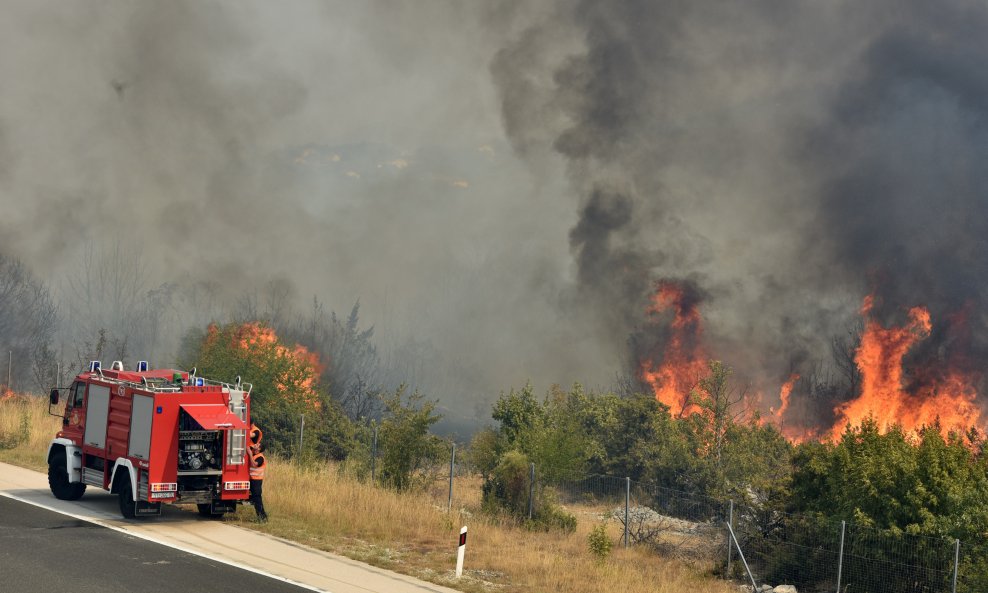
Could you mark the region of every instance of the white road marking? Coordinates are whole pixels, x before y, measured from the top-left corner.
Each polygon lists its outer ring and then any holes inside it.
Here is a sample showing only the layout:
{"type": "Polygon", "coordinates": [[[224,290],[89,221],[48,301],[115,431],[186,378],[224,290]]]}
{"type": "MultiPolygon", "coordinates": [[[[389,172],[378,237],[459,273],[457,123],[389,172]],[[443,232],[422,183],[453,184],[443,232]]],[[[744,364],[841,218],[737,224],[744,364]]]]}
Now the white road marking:
{"type": "Polygon", "coordinates": [[[98,519],[69,512],[35,501],[30,500],[4,491],[0,491],[1,496],[79,520],[91,523],[121,533],[173,549],[217,562],[293,585],[301,588],[320,593],[332,593],[329,591],[277,575],[230,560],[221,558],[155,538],[151,536],[107,523],[98,519]]]}

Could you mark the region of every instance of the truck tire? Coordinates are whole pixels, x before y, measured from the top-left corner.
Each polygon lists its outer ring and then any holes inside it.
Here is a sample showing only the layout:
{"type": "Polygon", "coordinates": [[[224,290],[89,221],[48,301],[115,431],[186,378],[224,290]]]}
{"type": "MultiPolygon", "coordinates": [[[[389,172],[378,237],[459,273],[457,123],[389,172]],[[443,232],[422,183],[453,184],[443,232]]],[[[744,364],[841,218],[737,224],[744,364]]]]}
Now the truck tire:
{"type": "Polygon", "coordinates": [[[131,484],[125,480],[121,480],[121,484],[118,489],[119,503],[121,514],[126,519],[134,519],[136,516],[136,507],[131,488],[131,484]]]}
{"type": "Polygon", "coordinates": [[[51,491],[56,498],[60,500],[77,500],[81,498],[86,489],[86,485],[82,483],[73,483],[69,482],[67,472],[67,465],[64,450],[54,452],[48,466],[48,480],[51,491]]]}
{"type": "Polygon", "coordinates": [[[225,512],[213,513],[211,508],[211,504],[206,503],[204,504],[200,503],[196,505],[200,516],[206,517],[214,519],[220,519],[224,516],[225,512]]]}

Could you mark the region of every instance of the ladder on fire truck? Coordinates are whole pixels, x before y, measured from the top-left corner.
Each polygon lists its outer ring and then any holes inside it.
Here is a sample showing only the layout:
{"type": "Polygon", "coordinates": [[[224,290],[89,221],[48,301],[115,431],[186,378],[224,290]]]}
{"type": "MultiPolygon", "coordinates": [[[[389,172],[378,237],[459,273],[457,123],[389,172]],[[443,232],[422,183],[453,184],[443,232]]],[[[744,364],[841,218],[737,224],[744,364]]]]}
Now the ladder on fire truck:
{"type": "MultiPolygon", "coordinates": [[[[216,386],[230,390],[244,391],[248,396],[252,391],[253,384],[249,382],[242,382],[239,375],[232,384],[197,376],[197,368],[193,367],[188,372],[188,382],[176,383],[175,379],[170,380],[164,377],[149,377],[141,375],[141,382],[132,381],[118,376],[111,376],[104,374],[99,361],[91,361],[89,372],[96,374],[103,380],[121,385],[125,385],[156,393],[175,392],[181,391],[188,386],[216,386]]],[[[125,373],[122,361],[112,361],[111,370],[115,373],[125,373]]],[[[140,361],[136,373],[140,374],[149,370],[148,361],[140,361]]]]}

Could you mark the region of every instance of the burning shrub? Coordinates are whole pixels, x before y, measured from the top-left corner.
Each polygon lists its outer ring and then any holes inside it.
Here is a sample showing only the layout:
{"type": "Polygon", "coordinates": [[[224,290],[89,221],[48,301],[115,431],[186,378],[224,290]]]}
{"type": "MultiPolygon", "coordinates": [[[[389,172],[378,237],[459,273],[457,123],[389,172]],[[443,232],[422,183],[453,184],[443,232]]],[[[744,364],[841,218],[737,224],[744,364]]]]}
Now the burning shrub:
{"type": "Polygon", "coordinates": [[[186,337],[187,351],[183,365],[198,367],[200,375],[231,382],[237,375],[254,385],[251,394],[251,417],[265,432],[267,446],[276,453],[304,453],[299,451],[298,438],[302,414],[306,417],[305,450],[325,456],[340,457],[352,436],[353,428],[318,385],[320,363],[317,356],[301,346],[283,344],[271,328],[259,322],[240,324],[210,325],[205,333],[191,334],[186,337]]]}

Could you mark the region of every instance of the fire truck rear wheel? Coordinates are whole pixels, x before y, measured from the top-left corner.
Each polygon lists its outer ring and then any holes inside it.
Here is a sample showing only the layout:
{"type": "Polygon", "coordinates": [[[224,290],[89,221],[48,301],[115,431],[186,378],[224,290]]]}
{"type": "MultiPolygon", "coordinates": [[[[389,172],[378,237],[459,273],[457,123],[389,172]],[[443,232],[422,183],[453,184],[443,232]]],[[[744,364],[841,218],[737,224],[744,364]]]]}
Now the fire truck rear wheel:
{"type": "Polygon", "coordinates": [[[119,503],[122,516],[127,519],[134,519],[136,516],[136,507],[131,488],[129,483],[122,481],[121,487],[119,489],[119,503]]]}
{"type": "Polygon", "coordinates": [[[51,491],[56,498],[62,500],[77,500],[81,498],[86,489],[86,485],[82,483],[70,483],[68,479],[65,456],[63,451],[53,454],[53,459],[49,462],[48,473],[48,480],[51,491]]]}

